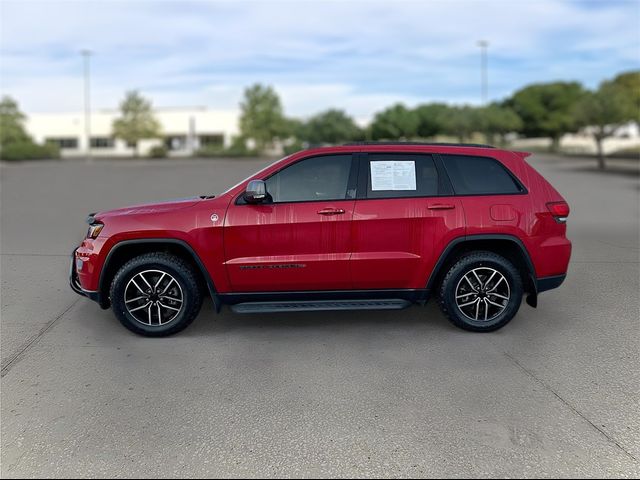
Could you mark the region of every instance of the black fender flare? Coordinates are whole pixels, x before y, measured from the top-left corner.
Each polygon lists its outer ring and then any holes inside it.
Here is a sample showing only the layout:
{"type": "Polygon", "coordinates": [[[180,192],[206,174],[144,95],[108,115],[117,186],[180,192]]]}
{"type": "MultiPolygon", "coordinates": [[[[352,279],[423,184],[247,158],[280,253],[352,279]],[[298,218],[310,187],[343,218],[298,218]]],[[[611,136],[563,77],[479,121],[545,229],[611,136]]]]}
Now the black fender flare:
{"type": "Polygon", "coordinates": [[[534,266],[529,253],[523,242],[517,237],[513,235],[503,234],[477,234],[473,235],[467,235],[458,237],[449,242],[440,255],[429,277],[426,287],[427,291],[431,292],[442,268],[455,247],[462,243],[483,240],[494,240],[509,241],[516,245],[522,253],[527,269],[529,285],[531,286],[529,294],[526,298],[527,303],[534,308],[537,306],[537,283],[534,266]]]}
{"type": "Polygon", "coordinates": [[[103,293],[106,281],[105,273],[108,269],[109,263],[112,259],[115,252],[123,247],[131,245],[148,244],[170,244],[177,245],[185,249],[189,254],[194,262],[197,266],[206,282],[208,290],[213,302],[217,313],[220,311],[222,304],[212,279],[204,264],[192,246],[185,241],[180,239],[170,238],[161,238],[155,237],[153,238],[142,238],[129,240],[125,240],[118,242],[111,247],[106,257],[100,273],[99,282],[99,291],[103,293]]]}

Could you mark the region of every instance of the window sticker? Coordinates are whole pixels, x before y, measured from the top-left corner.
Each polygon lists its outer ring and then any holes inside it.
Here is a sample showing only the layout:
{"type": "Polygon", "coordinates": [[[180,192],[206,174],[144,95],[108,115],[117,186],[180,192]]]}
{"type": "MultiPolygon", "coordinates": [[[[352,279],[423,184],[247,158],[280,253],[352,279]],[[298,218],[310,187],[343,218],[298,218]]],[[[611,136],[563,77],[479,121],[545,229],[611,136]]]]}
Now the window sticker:
{"type": "Polygon", "coordinates": [[[416,190],[416,178],[415,161],[370,161],[371,187],[372,191],[389,190],[416,190]]]}

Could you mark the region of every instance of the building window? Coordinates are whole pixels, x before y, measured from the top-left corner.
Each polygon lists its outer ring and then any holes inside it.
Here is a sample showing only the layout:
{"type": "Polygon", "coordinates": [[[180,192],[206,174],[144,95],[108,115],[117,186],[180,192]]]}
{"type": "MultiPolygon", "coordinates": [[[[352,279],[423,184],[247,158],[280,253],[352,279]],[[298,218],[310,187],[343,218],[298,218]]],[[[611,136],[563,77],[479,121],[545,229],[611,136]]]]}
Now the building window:
{"type": "Polygon", "coordinates": [[[224,144],[224,134],[206,134],[204,135],[199,135],[198,137],[199,145],[202,147],[213,146],[222,147],[224,144]]]}
{"type": "Polygon", "coordinates": [[[165,145],[168,149],[172,151],[179,150],[184,150],[186,147],[187,140],[185,135],[173,135],[171,136],[166,136],[164,140],[165,145]]]}
{"type": "Polygon", "coordinates": [[[51,143],[57,145],[61,149],[78,149],[78,139],[74,137],[57,137],[55,138],[46,138],[44,143],[51,143]]]}
{"type": "Polygon", "coordinates": [[[103,149],[114,148],[114,139],[110,137],[91,137],[90,144],[91,148],[99,149],[103,149]]]}

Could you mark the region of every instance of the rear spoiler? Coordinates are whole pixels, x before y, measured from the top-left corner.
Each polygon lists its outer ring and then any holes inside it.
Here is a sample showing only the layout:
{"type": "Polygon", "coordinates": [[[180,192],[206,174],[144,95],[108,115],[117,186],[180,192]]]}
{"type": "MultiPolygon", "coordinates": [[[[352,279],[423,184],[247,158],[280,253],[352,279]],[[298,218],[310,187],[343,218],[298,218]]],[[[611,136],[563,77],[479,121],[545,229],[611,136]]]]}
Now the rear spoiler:
{"type": "Polygon", "coordinates": [[[519,151],[513,151],[511,152],[523,159],[525,159],[528,157],[532,155],[532,153],[531,152],[519,151]]]}

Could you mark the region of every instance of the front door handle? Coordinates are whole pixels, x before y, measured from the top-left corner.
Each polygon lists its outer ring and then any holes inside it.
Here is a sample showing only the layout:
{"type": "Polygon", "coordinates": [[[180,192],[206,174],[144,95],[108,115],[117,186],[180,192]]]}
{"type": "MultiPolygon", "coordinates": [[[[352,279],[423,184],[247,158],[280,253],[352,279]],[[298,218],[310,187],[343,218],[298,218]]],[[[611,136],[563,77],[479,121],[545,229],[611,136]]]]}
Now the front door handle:
{"type": "Polygon", "coordinates": [[[323,209],[318,211],[317,213],[321,215],[337,215],[344,214],[346,210],[342,209],[329,208],[325,208],[323,209]]]}
{"type": "Polygon", "coordinates": [[[427,208],[431,210],[443,210],[454,209],[456,205],[450,204],[432,204],[427,207],[427,208]]]}

